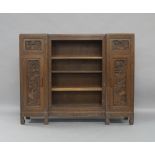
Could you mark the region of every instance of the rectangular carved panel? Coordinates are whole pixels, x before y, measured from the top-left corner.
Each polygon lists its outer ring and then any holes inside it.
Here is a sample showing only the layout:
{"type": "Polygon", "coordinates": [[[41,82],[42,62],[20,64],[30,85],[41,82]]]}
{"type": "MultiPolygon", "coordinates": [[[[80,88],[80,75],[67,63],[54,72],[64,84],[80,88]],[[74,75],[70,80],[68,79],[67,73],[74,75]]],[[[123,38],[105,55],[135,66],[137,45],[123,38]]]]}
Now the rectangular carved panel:
{"type": "Polygon", "coordinates": [[[28,60],[27,63],[27,103],[29,106],[33,106],[40,105],[40,64],[39,60],[28,60]]]}
{"type": "Polygon", "coordinates": [[[128,64],[127,60],[115,60],[114,63],[114,88],[113,92],[114,91],[113,95],[114,95],[113,105],[116,106],[123,106],[127,105],[127,62],[128,64]]]}
{"type": "Polygon", "coordinates": [[[130,46],[129,40],[124,40],[116,39],[118,40],[114,39],[116,40],[112,40],[112,50],[129,50],[130,46]]]}
{"type": "Polygon", "coordinates": [[[25,42],[25,50],[42,50],[42,44],[41,40],[36,40],[32,39],[34,40],[30,39],[32,40],[25,40],[24,44],[25,42]]]}

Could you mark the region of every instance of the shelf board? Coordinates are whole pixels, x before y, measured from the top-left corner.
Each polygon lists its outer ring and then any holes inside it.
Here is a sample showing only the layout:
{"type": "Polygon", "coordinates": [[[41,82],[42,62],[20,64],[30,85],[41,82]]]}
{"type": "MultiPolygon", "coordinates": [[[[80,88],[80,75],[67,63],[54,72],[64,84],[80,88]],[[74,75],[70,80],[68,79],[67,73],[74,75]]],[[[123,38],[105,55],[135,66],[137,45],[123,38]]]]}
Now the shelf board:
{"type": "Polygon", "coordinates": [[[71,110],[75,109],[78,110],[78,109],[86,111],[84,110],[100,110],[102,108],[103,109],[104,108],[102,104],[100,103],[77,103],[79,104],[75,103],[62,103],[60,104],[52,104],[52,109],[55,110],[55,109],[60,110],[67,110],[65,109],[71,110]]]}
{"type": "Polygon", "coordinates": [[[59,56],[55,57],[51,57],[51,59],[102,59],[102,56],[85,56],[77,57],[79,56],[72,57],[68,56],[70,57],[62,56],[59,56]]]}
{"type": "Polygon", "coordinates": [[[51,71],[53,73],[102,73],[102,71],[53,71],[55,70],[51,71]]]}
{"type": "Polygon", "coordinates": [[[69,118],[71,115],[72,119],[74,117],[78,118],[82,117],[86,117],[90,118],[95,117],[99,117],[103,118],[105,113],[105,107],[99,103],[90,104],[88,103],[72,104],[67,104],[61,103],[63,104],[52,104],[50,108],[49,109],[49,113],[56,116],[61,116],[69,118]]]}
{"type": "Polygon", "coordinates": [[[86,88],[82,87],[71,87],[65,88],[67,87],[63,88],[59,88],[61,87],[57,88],[55,87],[54,89],[54,87],[50,90],[53,91],[102,91],[102,88],[100,87],[84,87],[86,88]]]}

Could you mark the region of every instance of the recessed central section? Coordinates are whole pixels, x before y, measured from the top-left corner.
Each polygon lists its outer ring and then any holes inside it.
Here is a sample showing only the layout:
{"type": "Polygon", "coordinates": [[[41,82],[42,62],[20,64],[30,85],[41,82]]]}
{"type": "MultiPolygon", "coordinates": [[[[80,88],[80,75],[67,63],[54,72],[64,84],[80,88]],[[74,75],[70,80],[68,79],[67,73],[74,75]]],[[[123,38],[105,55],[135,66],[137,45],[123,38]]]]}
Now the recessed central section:
{"type": "Polygon", "coordinates": [[[104,104],[104,90],[103,85],[105,72],[104,74],[104,58],[102,40],[51,40],[51,54],[50,65],[51,71],[50,76],[51,86],[50,84],[51,90],[51,109],[53,112],[57,112],[61,110],[65,110],[67,112],[72,113],[80,112],[80,108],[84,112],[88,112],[92,113],[101,111],[104,104]]]}

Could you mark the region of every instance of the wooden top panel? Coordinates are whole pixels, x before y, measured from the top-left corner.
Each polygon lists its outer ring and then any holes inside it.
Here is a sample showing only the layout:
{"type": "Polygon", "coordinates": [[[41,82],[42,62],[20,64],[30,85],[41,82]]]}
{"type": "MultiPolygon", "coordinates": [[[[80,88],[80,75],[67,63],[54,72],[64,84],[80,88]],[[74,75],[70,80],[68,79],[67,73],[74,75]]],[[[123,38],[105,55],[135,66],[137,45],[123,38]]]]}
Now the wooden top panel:
{"type": "Polygon", "coordinates": [[[21,39],[23,37],[33,38],[37,37],[37,38],[41,36],[44,37],[42,36],[47,36],[50,38],[48,39],[55,40],[101,40],[103,39],[105,35],[103,34],[20,34],[21,39]]]}
{"type": "Polygon", "coordinates": [[[103,40],[104,37],[107,36],[110,38],[112,37],[113,38],[122,38],[123,36],[124,40],[126,38],[134,38],[134,33],[116,33],[100,34],[47,34],[44,33],[40,34],[20,34],[20,37],[30,37],[28,38],[34,37],[32,38],[36,37],[39,38],[37,37],[44,36],[48,36],[50,40],[103,40]]]}
{"type": "Polygon", "coordinates": [[[52,40],[103,40],[103,39],[105,35],[103,34],[49,34],[49,38],[52,40]]]}
{"type": "Polygon", "coordinates": [[[134,33],[110,33],[105,35],[108,37],[106,38],[111,39],[134,39],[135,35],[134,33]]]}

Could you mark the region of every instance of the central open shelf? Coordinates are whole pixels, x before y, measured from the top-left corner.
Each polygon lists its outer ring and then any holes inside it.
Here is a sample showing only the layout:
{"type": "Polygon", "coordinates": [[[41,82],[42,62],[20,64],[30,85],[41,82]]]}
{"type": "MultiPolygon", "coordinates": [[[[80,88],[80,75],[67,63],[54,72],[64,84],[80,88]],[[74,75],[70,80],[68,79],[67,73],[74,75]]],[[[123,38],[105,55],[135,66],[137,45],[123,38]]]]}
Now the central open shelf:
{"type": "Polygon", "coordinates": [[[62,70],[58,71],[59,70],[53,70],[52,73],[102,73],[102,71],[72,71],[74,70],[68,71],[63,71],[65,70],[61,71],[62,70]]]}
{"type": "Polygon", "coordinates": [[[101,74],[92,73],[86,74],[80,73],[76,74],[70,73],[63,73],[59,74],[53,74],[52,77],[52,87],[68,87],[66,88],[71,87],[75,88],[82,87],[101,87],[102,85],[102,81],[101,74]]]}
{"type": "Polygon", "coordinates": [[[77,87],[73,88],[75,87],[65,88],[67,87],[63,88],[54,88],[54,87],[50,90],[55,91],[102,91],[102,88],[100,87],[89,87],[85,88],[79,87],[80,88],[77,87]]]}
{"type": "Polygon", "coordinates": [[[61,114],[64,110],[63,114],[66,113],[70,114],[83,113],[89,112],[94,115],[99,112],[99,113],[103,114],[103,108],[105,104],[104,101],[104,87],[103,87],[105,71],[104,68],[104,57],[102,45],[102,40],[51,40],[50,66],[51,72],[50,71],[51,95],[50,99],[51,104],[50,109],[52,113],[59,113],[61,114]]]}
{"type": "Polygon", "coordinates": [[[51,105],[57,105],[62,106],[60,105],[65,106],[65,105],[72,106],[72,105],[75,106],[76,104],[76,107],[80,105],[84,105],[83,106],[87,104],[87,105],[90,104],[91,106],[96,105],[102,105],[101,101],[102,99],[102,92],[94,91],[83,91],[85,92],[77,91],[79,92],[73,91],[70,92],[66,91],[61,91],[59,92],[52,92],[53,97],[52,95],[53,104],[51,105]]]}
{"type": "Polygon", "coordinates": [[[102,59],[102,57],[93,57],[95,56],[87,57],[89,56],[85,57],[87,56],[81,57],[77,57],[79,56],[74,57],[64,56],[65,57],[58,56],[56,57],[51,57],[51,59],[68,59],[66,60],[71,59],[102,59]]]}
{"type": "Polygon", "coordinates": [[[63,71],[68,72],[66,71],[70,72],[69,71],[79,72],[77,71],[81,72],[80,71],[90,72],[93,71],[91,72],[95,71],[93,72],[100,71],[101,73],[102,69],[102,60],[98,60],[86,59],[87,60],[80,59],[76,59],[72,60],[74,59],[65,60],[67,59],[61,60],[57,59],[59,60],[53,60],[51,64],[52,70],[52,72],[59,71],[63,71]]]}
{"type": "Polygon", "coordinates": [[[75,58],[75,57],[79,58],[83,58],[100,57],[101,59],[102,55],[102,41],[100,40],[55,40],[57,41],[52,41],[52,56],[51,58],[59,57],[62,58],[75,58]]]}

